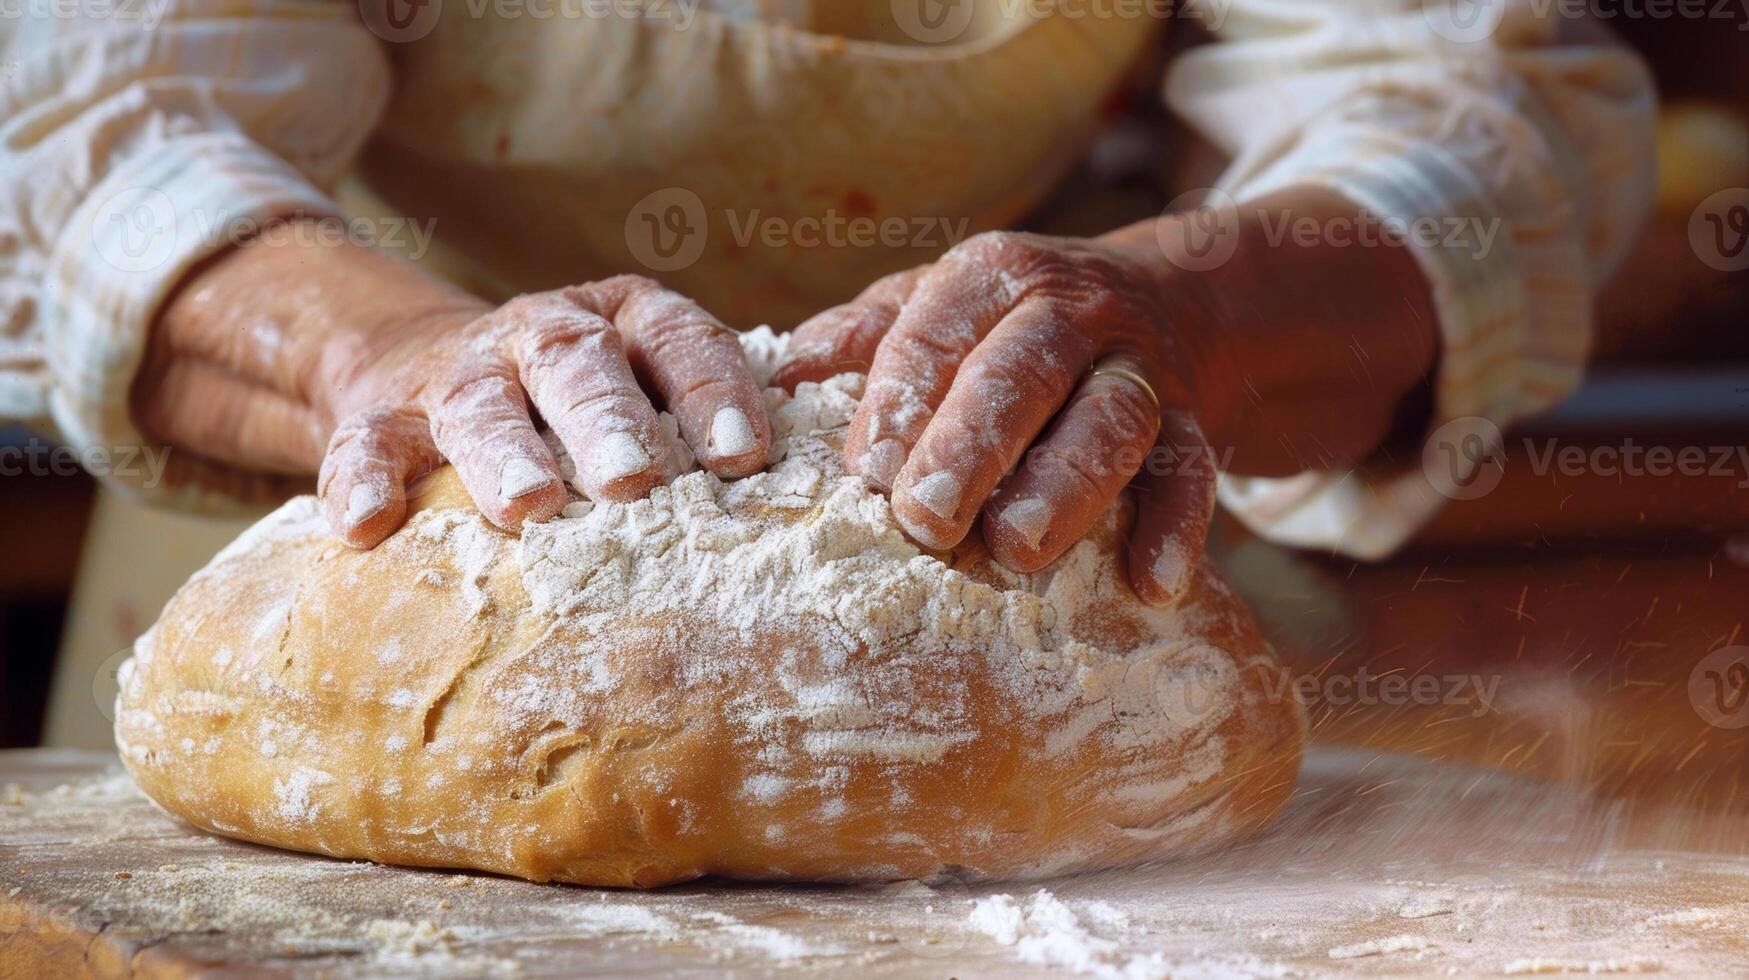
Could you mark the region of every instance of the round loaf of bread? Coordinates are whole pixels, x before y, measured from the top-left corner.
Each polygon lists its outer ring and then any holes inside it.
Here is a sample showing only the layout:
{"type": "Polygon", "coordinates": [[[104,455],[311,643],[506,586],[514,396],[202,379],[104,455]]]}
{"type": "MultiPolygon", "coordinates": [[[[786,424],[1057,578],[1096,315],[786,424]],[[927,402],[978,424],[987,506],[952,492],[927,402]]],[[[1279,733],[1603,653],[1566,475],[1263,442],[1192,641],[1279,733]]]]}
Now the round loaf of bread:
{"type": "Polygon", "coordinates": [[[167,810],[216,833],[280,847],[399,864],[480,869],[544,881],[647,887],[701,876],[839,881],[956,875],[1011,878],[1051,875],[1169,856],[1231,841],[1267,823],[1291,792],[1305,723],[1291,688],[1238,598],[1207,568],[1172,608],[1146,608],[1127,588],[1122,559],[1130,507],[1116,505],[1087,538],[1043,572],[1018,576],[993,563],[974,536],[952,554],[921,551],[895,525],[886,501],[843,472],[838,453],[862,380],[851,374],[770,397],[775,443],[768,471],[733,483],[690,471],[636,504],[573,504],[563,517],[511,536],[483,521],[448,468],[421,481],[408,524],[371,552],[353,552],[329,535],[313,498],[294,499],[222,552],[172,599],[123,672],[116,728],[121,753],[143,790],[167,810]]]}

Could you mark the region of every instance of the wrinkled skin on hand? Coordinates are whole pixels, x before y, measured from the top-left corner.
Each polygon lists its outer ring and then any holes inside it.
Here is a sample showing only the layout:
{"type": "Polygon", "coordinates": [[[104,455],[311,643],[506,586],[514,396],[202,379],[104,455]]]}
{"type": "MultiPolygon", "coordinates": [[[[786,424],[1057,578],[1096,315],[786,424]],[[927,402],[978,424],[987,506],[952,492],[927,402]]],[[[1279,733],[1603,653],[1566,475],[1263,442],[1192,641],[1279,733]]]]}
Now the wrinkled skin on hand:
{"type": "MultiPolygon", "coordinates": [[[[1136,489],[1138,512],[1131,552],[1131,583],[1144,601],[1165,602],[1185,588],[1201,558],[1215,501],[1217,462],[1244,474],[1279,475],[1353,465],[1376,451],[1402,418],[1406,398],[1426,385],[1439,350],[1429,287],[1412,255],[1393,243],[1363,247],[1300,243],[1266,235],[1265,213],[1326,222],[1363,218],[1357,207],[1330,191],[1299,187],[1262,201],[1240,219],[1232,260],[1203,272],[1173,253],[1185,218],[1171,214],[1090,240],[992,232],[962,242],[932,265],[877,281],[853,302],[821,313],[800,327],[774,381],[787,387],[854,369],[869,374],[866,395],[846,437],[846,468],[891,498],[896,520],[924,546],[951,548],[979,524],[994,557],[1019,572],[1039,570],[1076,542],[1125,487],[1136,489]]],[[[177,448],[259,473],[319,474],[318,489],[335,532],[355,547],[370,548],[404,522],[406,483],[448,458],[485,515],[506,530],[555,516],[569,499],[554,458],[535,428],[544,419],[577,464],[578,482],[594,500],[636,500],[664,479],[664,447],[655,410],[670,410],[703,466],[727,479],[761,469],[771,440],[763,403],[732,332],[696,303],[635,275],[520,297],[496,309],[410,267],[357,246],[287,248],[246,244],[194,273],[161,312],[132,400],[141,429],[177,448]]]]}
{"type": "Polygon", "coordinates": [[[250,246],[238,249],[188,283],[161,316],[133,402],[141,428],[158,438],[234,465],[285,473],[319,472],[318,491],[334,532],[355,547],[371,548],[405,521],[407,483],[447,459],[454,464],[484,516],[507,530],[555,516],[569,500],[555,457],[535,428],[537,411],[576,463],[578,484],[593,500],[624,501],[640,498],[664,480],[666,451],[651,393],[677,418],[681,434],[706,468],[726,478],[748,475],[765,465],[770,438],[763,397],[751,379],[735,334],[698,305],[641,277],[630,276],[519,297],[495,309],[392,260],[352,247],[303,250],[250,246]]]}
{"type": "Polygon", "coordinates": [[[846,440],[846,467],[891,497],[895,516],[911,536],[929,547],[952,548],[979,522],[990,551],[1002,563],[1024,573],[1042,568],[1076,542],[1134,477],[1144,500],[1132,553],[1131,579],[1144,598],[1160,601],[1183,589],[1200,553],[1214,505],[1216,476],[1199,422],[1192,349],[1168,327],[1169,305],[1158,275],[1121,249],[1097,240],[991,232],[965,241],[931,266],[881,280],[851,304],[821,314],[799,328],[778,381],[788,386],[866,365],[870,382],[846,440]],[[1158,443],[1157,463],[1176,452],[1189,464],[1140,473],[1158,443]]]}
{"type": "Polygon", "coordinates": [[[1187,217],[1170,215],[1091,240],[999,232],[968,239],[930,266],[882,279],[849,304],[822,313],[800,327],[776,381],[789,386],[849,369],[869,372],[867,392],[846,441],[846,467],[891,497],[896,518],[921,544],[951,548],[977,523],[994,557],[1017,572],[1039,570],[1072,545],[1127,486],[1135,489],[1138,513],[1130,554],[1131,585],[1145,601],[1164,602],[1184,589],[1200,561],[1215,504],[1218,463],[1244,473],[1275,476],[1354,465],[1375,451],[1400,420],[1405,399],[1428,381],[1438,351],[1432,300],[1425,278],[1408,250],[1389,243],[1371,247],[1295,243],[1267,235],[1264,214],[1323,222],[1356,221],[1361,209],[1330,191],[1302,187],[1259,201],[1239,219],[1232,259],[1211,270],[1185,257],[1187,217]]]}

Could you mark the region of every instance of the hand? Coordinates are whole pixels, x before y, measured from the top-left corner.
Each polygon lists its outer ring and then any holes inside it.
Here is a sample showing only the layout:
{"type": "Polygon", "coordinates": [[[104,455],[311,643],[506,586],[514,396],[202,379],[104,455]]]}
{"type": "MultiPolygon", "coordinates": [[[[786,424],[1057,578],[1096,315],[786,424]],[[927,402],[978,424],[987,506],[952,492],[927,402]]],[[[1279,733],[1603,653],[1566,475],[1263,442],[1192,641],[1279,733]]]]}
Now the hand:
{"type": "Polygon", "coordinates": [[[1186,306],[1189,288],[1172,295],[1160,275],[1119,247],[1103,241],[993,232],[965,241],[932,266],[879,281],[853,303],[823,313],[799,328],[776,382],[790,386],[852,369],[869,372],[865,396],[846,436],[846,466],[874,488],[891,493],[894,516],[914,539],[937,550],[954,547],[980,517],[985,541],[999,562],[1024,573],[1042,568],[1080,538],[1147,462],[1153,463],[1137,482],[1139,509],[1129,572],[1137,593],[1154,602],[1180,593],[1197,566],[1214,506],[1216,474],[1199,419],[1198,350],[1168,308],[1186,306]]]}
{"type": "Polygon", "coordinates": [[[1341,195],[1319,187],[1299,187],[1256,200],[1239,216],[1231,259],[1208,270],[1186,250],[1199,224],[1189,215],[1167,215],[1091,240],[996,232],[969,239],[931,266],[879,280],[854,302],[822,313],[798,329],[776,383],[788,386],[850,370],[869,374],[866,395],[846,437],[846,467],[891,497],[895,518],[928,548],[952,548],[978,520],[993,557],[1018,572],[1041,569],[1079,539],[1126,485],[1134,485],[1138,510],[1130,553],[1131,586],[1146,602],[1165,602],[1182,591],[1199,566],[1215,501],[1217,462],[1237,473],[1276,476],[1352,466],[1374,454],[1408,418],[1403,408],[1426,386],[1439,351],[1431,289],[1415,258],[1399,243],[1279,235],[1287,221],[1338,230],[1372,218],[1341,195]]]}
{"type": "Polygon", "coordinates": [[[405,520],[405,484],[448,459],[489,521],[510,530],[555,516],[570,499],[553,454],[537,432],[532,406],[577,464],[577,481],[592,500],[636,500],[665,479],[666,446],[654,406],[637,379],[645,378],[705,467],[723,477],[744,476],[765,466],[770,437],[762,394],[752,381],[734,333],[696,304],[645,279],[629,276],[517,298],[495,309],[383,256],[350,246],[279,247],[252,243],[192,277],[161,315],[133,403],[142,428],[166,442],[234,465],[282,473],[319,473],[318,492],[334,532],[355,547],[372,548],[405,520]]]}

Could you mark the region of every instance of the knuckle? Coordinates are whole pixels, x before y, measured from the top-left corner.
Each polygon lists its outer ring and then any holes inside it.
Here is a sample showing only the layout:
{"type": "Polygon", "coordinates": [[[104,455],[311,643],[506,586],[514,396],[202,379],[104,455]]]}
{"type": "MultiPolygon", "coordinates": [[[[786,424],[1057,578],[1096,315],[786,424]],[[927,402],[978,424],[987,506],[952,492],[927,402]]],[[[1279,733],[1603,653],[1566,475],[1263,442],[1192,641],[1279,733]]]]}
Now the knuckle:
{"type": "Polygon", "coordinates": [[[1159,426],[1158,411],[1153,402],[1137,383],[1127,378],[1108,376],[1094,376],[1085,397],[1090,408],[1095,411],[1108,438],[1132,441],[1152,440],[1159,426]]]}
{"type": "Polygon", "coordinates": [[[1101,333],[1110,333],[1115,330],[1132,329],[1134,324],[1150,322],[1151,318],[1146,309],[1131,289],[1124,287],[1096,267],[1083,273],[1076,304],[1085,323],[1096,326],[1101,333]]]}
{"type": "Polygon", "coordinates": [[[447,407],[460,398],[469,396],[476,397],[502,390],[513,384],[511,371],[508,364],[498,358],[474,354],[462,357],[443,375],[434,391],[438,404],[447,407]]]}
{"type": "Polygon", "coordinates": [[[1002,264],[1018,256],[1030,254],[1036,246],[1036,237],[1027,233],[1008,230],[993,230],[979,233],[965,240],[951,251],[960,260],[983,264],[1002,264]]]}
{"type": "Polygon", "coordinates": [[[955,259],[985,270],[1000,270],[1008,277],[1026,284],[1048,279],[1071,268],[1073,264],[1053,240],[1034,233],[1010,231],[989,231],[969,238],[950,253],[955,259]]]}
{"type": "Polygon", "coordinates": [[[637,420],[654,410],[647,400],[641,393],[634,394],[618,388],[610,388],[587,393],[568,404],[549,419],[550,424],[575,436],[594,431],[598,420],[614,420],[615,424],[623,426],[625,420],[637,420]]]}
{"type": "Polygon", "coordinates": [[[627,296],[662,290],[663,288],[659,282],[649,277],[633,273],[623,273],[599,281],[598,285],[606,291],[627,296]]]}
{"type": "Polygon", "coordinates": [[[549,368],[566,355],[608,347],[614,334],[611,325],[596,315],[573,308],[534,324],[519,335],[517,357],[522,364],[535,369],[549,368]]]}
{"type": "Polygon", "coordinates": [[[1042,445],[1029,450],[1024,459],[1023,468],[1027,477],[1048,491],[1048,495],[1060,499],[1075,499],[1098,495],[1110,480],[1110,475],[1096,451],[1083,446],[1070,451],[1058,446],[1042,445]]]}
{"type": "Polygon", "coordinates": [[[669,291],[657,280],[635,273],[623,273],[580,287],[574,287],[566,292],[579,305],[592,309],[611,318],[616,318],[628,305],[665,294],[669,291]]]}
{"type": "Polygon", "coordinates": [[[880,307],[896,309],[910,293],[916,283],[927,270],[928,266],[923,266],[883,276],[867,287],[859,299],[858,303],[848,304],[852,306],[870,304],[880,307]]]}

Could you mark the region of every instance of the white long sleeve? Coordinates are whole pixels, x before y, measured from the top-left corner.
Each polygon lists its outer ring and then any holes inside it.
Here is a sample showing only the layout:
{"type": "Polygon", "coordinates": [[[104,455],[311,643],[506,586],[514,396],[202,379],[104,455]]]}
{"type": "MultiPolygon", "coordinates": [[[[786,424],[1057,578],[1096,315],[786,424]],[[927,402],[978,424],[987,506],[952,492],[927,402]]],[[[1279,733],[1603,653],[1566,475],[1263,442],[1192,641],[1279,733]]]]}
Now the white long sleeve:
{"type": "MultiPolygon", "coordinates": [[[[378,40],[359,23],[353,3],[160,0],[129,16],[74,18],[45,4],[28,4],[26,16],[0,21],[0,242],[0,417],[51,421],[74,448],[143,446],[128,412],[128,393],[157,310],[189,268],[268,219],[336,213],[324,190],[345,170],[385,106],[390,73],[378,40]]],[[[157,487],[149,495],[173,500],[175,488],[157,487]]]]}
{"type": "MultiPolygon", "coordinates": [[[[1455,1],[1450,8],[1420,0],[1234,0],[1214,43],[1194,50],[1174,64],[1167,83],[1168,103],[1235,159],[1221,185],[1241,203],[1284,187],[1309,184],[1334,189],[1381,219],[1458,221],[1485,233],[1411,246],[1432,286],[1443,343],[1436,393],[1435,429],[1450,421],[1470,429],[1478,418],[1501,428],[1558,402],[1576,387],[1591,346],[1594,291],[1623,254],[1652,199],[1655,98],[1649,73],[1634,54],[1613,44],[1595,23],[1538,15],[1534,0],[1455,1]],[[1466,16],[1503,9],[1498,25],[1466,22],[1466,16]]],[[[1222,499],[1243,522],[1274,540],[1372,559],[1395,549],[1447,501],[1417,466],[1395,472],[1316,472],[1279,480],[1227,478],[1222,499]]]]}

